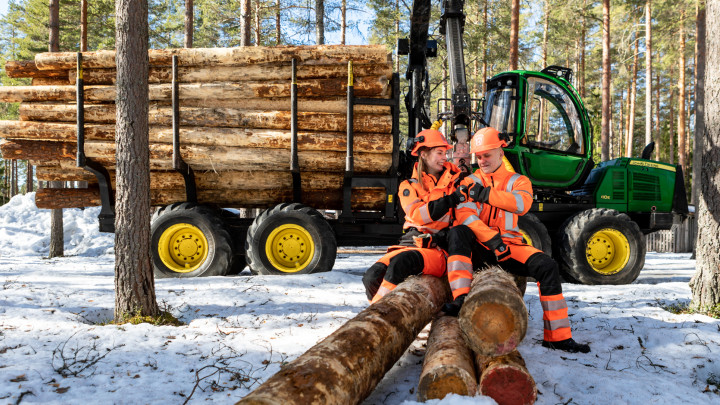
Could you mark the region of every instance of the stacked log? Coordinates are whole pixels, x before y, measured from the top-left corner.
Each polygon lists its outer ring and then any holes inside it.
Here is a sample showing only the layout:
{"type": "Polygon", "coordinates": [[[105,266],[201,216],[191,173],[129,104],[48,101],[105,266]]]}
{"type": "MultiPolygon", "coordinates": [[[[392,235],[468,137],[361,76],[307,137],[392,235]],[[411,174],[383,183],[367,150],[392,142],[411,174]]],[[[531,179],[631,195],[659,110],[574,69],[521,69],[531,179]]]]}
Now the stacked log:
{"type": "MultiPolygon", "coordinates": [[[[181,156],[195,172],[200,202],[222,204],[227,207],[256,208],[292,200],[292,178],[289,172],[291,139],[290,126],[291,59],[297,59],[298,107],[298,155],[301,173],[303,202],[320,209],[336,209],[342,206],[341,188],[345,166],[348,60],[353,62],[354,92],[357,97],[389,98],[392,66],[383,46],[287,46],[216,49],[149,50],[149,129],[152,203],[162,205],[186,200],[183,177],[173,171],[172,158],[171,56],[178,55],[181,156]]],[[[37,166],[39,178],[45,181],[88,181],[89,189],[45,189],[36,195],[36,204],[42,208],[65,208],[100,204],[94,177],[74,166],[76,155],[76,53],[45,53],[36,55],[35,61],[11,61],[4,66],[9,77],[32,78],[32,85],[0,87],[0,102],[20,102],[20,121],[0,121],[0,150],[5,158],[29,160],[37,166]]],[[[115,51],[83,52],[85,155],[108,168],[114,184],[115,154],[115,51]]],[[[385,174],[392,166],[392,118],[388,106],[357,106],[354,110],[354,171],[360,174],[385,174]]],[[[385,205],[386,191],[379,188],[353,189],[353,209],[380,209],[385,205]]]]}
{"type": "Polygon", "coordinates": [[[477,355],[476,362],[480,376],[478,390],[480,394],[491,397],[500,405],[529,405],[534,403],[537,398],[537,389],[534,380],[527,369],[524,360],[518,351],[515,350],[507,354],[496,357],[477,355]]]}
{"type": "Polygon", "coordinates": [[[238,403],[243,404],[357,404],[369,395],[385,374],[401,356],[450,295],[446,280],[431,276],[410,277],[381,300],[367,308],[328,337],[283,368],[238,403]]]}

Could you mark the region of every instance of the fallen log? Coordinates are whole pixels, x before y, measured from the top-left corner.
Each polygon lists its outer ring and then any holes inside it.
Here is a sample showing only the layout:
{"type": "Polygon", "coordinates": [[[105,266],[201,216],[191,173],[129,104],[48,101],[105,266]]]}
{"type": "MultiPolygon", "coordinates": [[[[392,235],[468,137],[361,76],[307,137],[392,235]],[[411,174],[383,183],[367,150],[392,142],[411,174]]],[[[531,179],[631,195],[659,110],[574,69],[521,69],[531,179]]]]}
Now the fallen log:
{"type": "MultiPolygon", "coordinates": [[[[225,82],[275,80],[291,80],[292,71],[290,65],[264,64],[248,65],[240,69],[233,66],[221,66],[207,67],[203,66],[183,67],[178,67],[178,81],[186,83],[195,82],[225,82]]],[[[348,68],[346,64],[337,64],[333,65],[298,65],[296,76],[298,80],[316,79],[347,78],[348,68]]],[[[100,85],[115,84],[116,78],[116,71],[113,67],[109,69],[85,69],[83,73],[83,80],[86,85],[100,85]]],[[[387,64],[353,64],[353,74],[356,78],[377,76],[390,79],[392,72],[392,67],[387,64]]],[[[170,83],[172,78],[170,67],[150,67],[147,81],[152,84],[161,83],[170,83]]],[[[68,70],[68,78],[70,83],[74,83],[76,79],[76,70],[68,70]]]]}
{"type": "Polygon", "coordinates": [[[491,397],[500,405],[531,405],[537,400],[537,388],[534,379],[526,368],[524,360],[518,351],[515,350],[505,355],[496,357],[477,355],[476,360],[480,376],[478,390],[480,394],[491,397]]]}
{"type": "MultiPolygon", "coordinates": [[[[279,129],[289,131],[292,117],[290,111],[260,111],[230,108],[181,107],[180,112],[180,126],[279,129]]],[[[75,105],[51,105],[39,103],[26,104],[22,103],[20,107],[21,121],[40,121],[51,120],[55,122],[76,122],[76,109],[75,105]]],[[[297,126],[299,131],[346,132],[346,115],[342,113],[299,112],[297,126]]],[[[390,133],[392,128],[391,116],[382,114],[354,114],[353,119],[354,133],[390,133]]],[[[90,104],[85,106],[85,123],[115,123],[115,106],[111,104],[90,104]]],[[[149,125],[172,126],[172,108],[165,106],[151,106],[149,110],[149,125]]]]}
{"type": "MultiPolygon", "coordinates": [[[[219,205],[229,208],[264,208],[284,202],[289,202],[293,200],[292,189],[223,190],[211,189],[198,189],[197,195],[199,203],[219,205]]],[[[41,189],[36,193],[35,200],[37,207],[47,209],[74,208],[97,206],[101,204],[99,191],[95,186],[85,189],[41,189]]],[[[304,189],[302,195],[302,202],[320,209],[342,209],[342,191],[337,188],[332,190],[322,189],[304,189]]],[[[363,210],[377,210],[382,208],[386,197],[384,189],[371,188],[353,189],[351,200],[352,209],[363,210]]],[[[185,189],[150,189],[151,201],[152,206],[164,206],[174,203],[187,201],[185,189]]]]}
{"type": "MultiPolygon", "coordinates": [[[[180,148],[183,159],[195,170],[225,171],[232,170],[255,170],[286,171],[290,160],[289,150],[280,149],[185,145],[180,148]]],[[[2,140],[0,144],[0,150],[5,158],[42,161],[47,160],[75,160],[76,148],[75,143],[22,140],[2,140]]],[[[299,151],[298,156],[300,169],[306,171],[314,170],[329,172],[341,172],[345,170],[345,153],[328,151],[299,151]]],[[[354,170],[359,173],[384,173],[390,168],[393,155],[377,153],[354,153],[354,170]]],[[[114,166],[115,158],[115,142],[85,141],[85,155],[97,160],[107,166],[114,166]]],[[[172,144],[149,144],[150,163],[156,165],[150,168],[172,170],[172,144]]]]}
{"type": "MultiPolygon", "coordinates": [[[[292,174],[288,171],[238,171],[210,172],[196,171],[195,176],[196,184],[199,189],[237,190],[286,189],[292,188],[292,174]]],[[[46,181],[87,181],[92,184],[97,182],[95,176],[88,171],[80,168],[67,168],[44,166],[38,166],[36,172],[36,179],[46,181]]],[[[310,171],[301,173],[301,187],[307,189],[323,189],[327,190],[338,188],[343,182],[343,173],[334,173],[310,171]]],[[[180,173],[173,171],[150,171],[150,189],[181,189],[185,187],[184,179],[180,173]]],[[[109,171],[113,188],[115,184],[115,171],[109,171]]]]}
{"type": "Polygon", "coordinates": [[[459,323],[468,346],[476,353],[489,356],[498,356],[512,352],[525,336],[527,328],[527,309],[513,277],[499,267],[494,266],[474,274],[471,289],[467,296],[459,314],[459,323]]]}
{"type": "MultiPolygon", "coordinates": [[[[290,81],[277,82],[263,81],[249,81],[236,83],[226,82],[214,83],[189,83],[179,84],[179,95],[180,101],[191,99],[214,99],[241,100],[245,98],[290,97],[291,87],[290,81]]],[[[65,82],[65,85],[0,86],[0,102],[64,101],[69,102],[76,100],[76,87],[65,82]]],[[[298,97],[317,97],[340,96],[347,94],[347,78],[332,78],[322,80],[304,81],[298,83],[298,97]]],[[[383,77],[357,78],[354,84],[355,95],[361,97],[379,97],[388,98],[390,94],[387,78],[383,77]]],[[[84,101],[111,102],[116,98],[116,86],[98,86],[86,86],[84,90],[84,101]]],[[[148,96],[150,101],[171,100],[172,88],[171,84],[151,84],[149,88],[148,96]]]]}
{"type": "Polygon", "coordinates": [[[367,308],[332,334],[286,366],[241,400],[237,404],[357,404],[367,397],[385,374],[401,356],[417,335],[450,296],[446,280],[431,276],[410,277],[381,300],[367,308]]]}
{"type": "MultiPolygon", "coordinates": [[[[216,146],[229,146],[253,148],[291,149],[291,133],[287,131],[260,129],[192,127],[180,127],[179,131],[181,144],[216,146]]],[[[71,142],[76,140],[76,124],[27,121],[0,121],[0,136],[6,139],[23,139],[41,141],[60,141],[71,142]]],[[[300,150],[346,151],[347,139],[345,132],[298,132],[298,146],[300,150]]],[[[378,153],[392,153],[391,134],[356,133],[353,139],[353,150],[357,152],[378,153]]],[[[115,137],[115,126],[106,124],[85,124],[85,140],[113,141],[115,137]]],[[[167,126],[150,126],[149,131],[149,143],[173,143],[173,129],[167,126]]]]}
{"type": "Polygon", "coordinates": [[[4,67],[6,74],[11,78],[48,78],[52,77],[59,78],[68,78],[68,70],[41,70],[37,68],[34,60],[28,61],[7,61],[4,67]]]}
{"type": "Polygon", "coordinates": [[[427,344],[427,349],[417,390],[417,396],[420,403],[432,399],[441,399],[452,393],[465,396],[474,396],[477,391],[477,381],[474,363],[473,354],[467,346],[464,340],[456,317],[442,316],[434,319],[427,344]]]}
{"type": "MultiPolygon", "coordinates": [[[[320,65],[341,63],[346,64],[349,60],[359,64],[368,63],[390,63],[390,55],[383,45],[344,46],[338,45],[318,45],[316,46],[285,46],[263,47],[157,49],[152,49],[148,51],[149,62],[151,66],[170,66],[172,55],[178,55],[178,66],[208,66],[229,65],[238,66],[265,63],[289,63],[294,58],[301,64],[313,64],[320,65]]],[[[77,54],[73,52],[52,52],[35,54],[35,64],[39,70],[76,69],[77,54]]],[[[110,50],[91,52],[83,52],[83,68],[112,68],[116,66],[115,57],[115,51],[110,50]]]]}

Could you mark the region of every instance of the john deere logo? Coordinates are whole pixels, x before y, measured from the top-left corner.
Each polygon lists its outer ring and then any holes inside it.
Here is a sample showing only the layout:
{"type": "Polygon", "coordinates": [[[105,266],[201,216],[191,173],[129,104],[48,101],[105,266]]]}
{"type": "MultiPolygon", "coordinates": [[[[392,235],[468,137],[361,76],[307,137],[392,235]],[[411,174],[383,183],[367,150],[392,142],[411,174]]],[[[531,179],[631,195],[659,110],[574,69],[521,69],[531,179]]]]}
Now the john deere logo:
{"type": "Polygon", "coordinates": [[[609,200],[612,198],[608,195],[601,195],[600,198],[602,199],[609,200]]]}

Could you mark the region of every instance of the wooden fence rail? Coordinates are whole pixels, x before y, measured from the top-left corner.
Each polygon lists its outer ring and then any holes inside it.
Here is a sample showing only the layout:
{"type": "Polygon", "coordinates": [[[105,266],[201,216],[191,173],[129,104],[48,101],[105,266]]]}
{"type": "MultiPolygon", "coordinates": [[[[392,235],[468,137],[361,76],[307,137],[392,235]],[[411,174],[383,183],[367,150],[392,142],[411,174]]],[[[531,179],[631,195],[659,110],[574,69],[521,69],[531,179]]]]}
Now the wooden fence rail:
{"type": "Polygon", "coordinates": [[[647,251],[662,252],[683,253],[692,252],[697,233],[697,219],[695,215],[690,215],[680,224],[673,225],[672,229],[654,232],[646,235],[646,243],[647,251]]]}

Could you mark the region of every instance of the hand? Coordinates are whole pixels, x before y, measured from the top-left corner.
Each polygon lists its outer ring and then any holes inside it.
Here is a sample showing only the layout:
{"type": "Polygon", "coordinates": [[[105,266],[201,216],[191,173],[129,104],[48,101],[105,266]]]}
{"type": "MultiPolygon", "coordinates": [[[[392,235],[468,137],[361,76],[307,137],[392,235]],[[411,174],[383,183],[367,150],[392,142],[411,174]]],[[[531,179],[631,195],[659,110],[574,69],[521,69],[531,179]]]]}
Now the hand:
{"type": "Polygon", "coordinates": [[[419,248],[433,248],[437,246],[437,242],[434,239],[432,234],[423,234],[419,236],[413,236],[413,240],[415,245],[419,248]]]}
{"type": "Polygon", "coordinates": [[[474,183],[474,185],[470,187],[468,191],[467,190],[468,199],[471,201],[486,203],[488,199],[489,192],[484,192],[486,188],[482,184],[478,183],[474,183]]]}
{"type": "Polygon", "coordinates": [[[452,195],[456,205],[459,203],[465,202],[468,198],[468,190],[467,186],[463,185],[461,185],[457,187],[457,189],[450,195],[452,195]]]}
{"type": "Polygon", "coordinates": [[[445,303],[442,308],[442,312],[449,316],[457,317],[467,295],[468,294],[464,294],[459,296],[449,303],[445,303]]]}
{"type": "Polygon", "coordinates": [[[501,243],[494,251],[494,253],[498,262],[502,262],[507,260],[510,258],[511,252],[510,247],[503,243],[501,243]]]}

